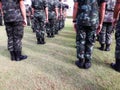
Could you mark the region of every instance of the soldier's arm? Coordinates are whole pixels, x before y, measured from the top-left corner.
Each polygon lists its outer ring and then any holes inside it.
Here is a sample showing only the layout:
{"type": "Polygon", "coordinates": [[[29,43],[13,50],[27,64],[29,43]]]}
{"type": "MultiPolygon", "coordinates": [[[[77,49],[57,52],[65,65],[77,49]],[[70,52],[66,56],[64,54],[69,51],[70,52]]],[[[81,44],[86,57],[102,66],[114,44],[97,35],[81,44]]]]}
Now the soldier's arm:
{"type": "Polygon", "coordinates": [[[55,9],[56,17],[58,20],[58,5],[56,1],[55,3],[55,9]]]}
{"type": "Polygon", "coordinates": [[[44,5],[45,9],[46,19],[46,22],[48,22],[48,2],[45,0],[44,3],[45,7],[44,5]]]}
{"type": "Polygon", "coordinates": [[[104,20],[105,12],[106,2],[102,2],[100,5],[99,14],[100,14],[99,19],[99,24],[97,28],[97,32],[95,33],[99,34],[102,28],[103,20],[104,20]]]}
{"type": "Polygon", "coordinates": [[[119,16],[120,8],[120,0],[117,0],[115,5],[113,18],[113,21],[112,24],[114,28],[116,24],[119,16]]]}
{"type": "Polygon", "coordinates": [[[100,11],[99,9],[100,13],[100,16],[99,19],[100,17],[99,24],[102,25],[104,19],[105,13],[106,2],[103,2],[100,6],[100,11]]]}
{"type": "Polygon", "coordinates": [[[48,22],[48,7],[46,7],[45,10],[46,18],[46,22],[48,22]]]}
{"type": "Polygon", "coordinates": [[[25,7],[24,2],[23,0],[20,0],[20,7],[24,21],[23,24],[25,27],[27,24],[26,15],[26,11],[25,7]]]}
{"type": "Polygon", "coordinates": [[[76,20],[78,9],[78,2],[74,2],[73,11],[73,22],[76,22],[76,20]]]}

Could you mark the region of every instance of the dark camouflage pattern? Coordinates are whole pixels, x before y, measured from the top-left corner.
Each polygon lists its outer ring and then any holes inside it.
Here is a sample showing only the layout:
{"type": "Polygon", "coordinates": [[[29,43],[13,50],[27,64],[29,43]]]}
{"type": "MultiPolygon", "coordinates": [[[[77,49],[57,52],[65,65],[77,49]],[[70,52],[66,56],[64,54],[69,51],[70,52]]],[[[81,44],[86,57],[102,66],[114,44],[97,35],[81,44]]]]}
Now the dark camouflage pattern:
{"type": "Polygon", "coordinates": [[[112,22],[113,18],[113,13],[116,1],[114,0],[108,0],[106,5],[106,9],[105,13],[104,22],[112,22]]]}
{"type": "Polygon", "coordinates": [[[19,1],[20,0],[1,0],[2,4],[2,6],[4,17],[4,21],[7,22],[14,22],[23,21],[23,19],[20,8],[19,1]]]}
{"type": "Polygon", "coordinates": [[[27,4],[25,5],[26,11],[27,23],[28,26],[30,26],[30,17],[31,13],[29,4],[27,4]]]}
{"type": "Polygon", "coordinates": [[[97,26],[99,19],[98,14],[99,16],[98,9],[98,4],[97,0],[78,0],[78,5],[79,3],[78,9],[78,13],[79,13],[77,17],[77,23],[81,24],[79,25],[88,26],[93,26],[97,27],[97,26]]]}
{"type": "Polygon", "coordinates": [[[99,8],[98,10],[99,6],[97,5],[99,5],[103,2],[105,2],[105,0],[101,0],[99,3],[98,0],[74,0],[74,2],[78,2],[78,9],[76,26],[76,37],[77,53],[77,57],[80,61],[81,60],[85,59],[85,61],[89,61],[93,58],[92,57],[93,46],[95,42],[96,32],[96,27],[98,26],[99,16],[99,8]]]}
{"type": "Polygon", "coordinates": [[[112,34],[111,36],[113,29],[112,24],[110,23],[103,23],[103,26],[99,35],[99,40],[100,44],[104,44],[108,45],[111,44],[112,40],[112,34]]]}
{"type": "Polygon", "coordinates": [[[3,25],[2,20],[2,16],[3,18],[2,14],[2,10],[0,8],[0,25],[3,25]]]}
{"type": "Polygon", "coordinates": [[[58,21],[56,23],[56,32],[57,32],[61,29],[62,25],[62,20],[63,16],[61,15],[60,14],[60,9],[64,8],[63,7],[63,3],[59,1],[58,4],[58,21]]]}
{"type": "Polygon", "coordinates": [[[115,38],[116,42],[115,54],[115,58],[120,60],[120,16],[116,26],[115,38]]]}
{"type": "Polygon", "coordinates": [[[44,38],[45,36],[45,23],[44,19],[42,19],[38,17],[34,17],[34,28],[36,32],[36,38],[44,38]]]}
{"type": "Polygon", "coordinates": [[[81,26],[82,27],[78,26],[77,27],[76,39],[77,51],[77,58],[82,59],[91,60],[92,56],[91,57],[92,54],[94,42],[95,36],[94,37],[95,33],[95,29],[88,26],[87,27],[81,26]]]}
{"type": "Polygon", "coordinates": [[[36,38],[44,38],[45,36],[45,8],[48,7],[48,4],[46,0],[32,0],[32,8],[34,8],[34,28],[36,32],[36,38]]]}
{"type": "Polygon", "coordinates": [[[22,24],[24,23],[20,22],[8,22],[6,23],[5,23],[7,35],[8,37],[8,50],[11,51],[21,51],[22,47],[22,42],[21,41],[23,37],[23,25],[22,24]]]}
{"type": "Polygon", "coordinates": [[[48,7],[49,15],[48,13],[49,23],[45,24],[47,25],[46,28],[47,26],[46,31],[48,35],[53,35],[54,37],[55,30],[55,26],[56,16],[55,9],[58,8],[58,5],[56,0],[48,0],[48,7]]]}

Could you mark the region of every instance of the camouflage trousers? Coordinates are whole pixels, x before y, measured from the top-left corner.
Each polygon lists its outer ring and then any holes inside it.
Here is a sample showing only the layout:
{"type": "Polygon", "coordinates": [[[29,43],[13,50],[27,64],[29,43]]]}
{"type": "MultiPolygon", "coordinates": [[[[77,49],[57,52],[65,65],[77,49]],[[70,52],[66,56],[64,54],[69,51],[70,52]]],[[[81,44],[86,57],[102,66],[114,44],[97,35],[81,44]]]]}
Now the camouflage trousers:
{"type": "Polygon", "coordinates": [[[84,27],[77,25],[76,41],[77,49],[77,58],[80,59],[91,60],[92,58],[92,54],[93,48],[95,37],[95,29],[93,29],[90,27],[84,27]]]}
{"type": "Polygon", "coordinates": [[[36,34],[36,38],[44,38],[45,36],[45,26],[44,19],[42,19],[38,17],[34,17],[34,27],[36,34]]]}
{"type": "Polygon", "coordinates": [[[33,16],[31,19],[31,27],[33,32],[35,32],[34,20],[33,16]]]}
{"type": "Polygon", "coordinates": [[[27,25],[30,26],[30,16],[26,16],[27,18],[27,25]]]}
{"type": "Polygon", "coordinates": [[[120,60],[120,17],[118,23],[117,21],[116,30],[115,37],[116,43],[115,54],[115,58],[120,60]]]}
{"type": "Polygon", "coordinates": [[[2,16],[0,16],[0,25],[3,25],[2,20],[2,16]]]}
{"type": "Polygon", "coordinates": [[[21,41],[23,37],[23,29],[24,29],[22,24],[24,23],[21,22],[12,22],[8,23],[5,23],[7,36],[8,36],[8,50],[11,51],[21,51],[22,47],[22,42],[21,41]]]}
{"type": "Polygon", "coordinates": [[[112,40],[112,36],[111,38],[112,34],[111,36],[112,32],[112,28],[113,30],[112,25],[111,23],[103,23],[103,26],[101,31],[99,35],[99,40],[100,44],[104,44],[108,45],[111,44],[112,40]]]}
{"type": "Polygon", "coordinates": [[[49,22],[46,26],[47,29],[46,30],[47,33],[51,33],[54,34],[55,32],[55,19],[49,19],[49,22]]]}

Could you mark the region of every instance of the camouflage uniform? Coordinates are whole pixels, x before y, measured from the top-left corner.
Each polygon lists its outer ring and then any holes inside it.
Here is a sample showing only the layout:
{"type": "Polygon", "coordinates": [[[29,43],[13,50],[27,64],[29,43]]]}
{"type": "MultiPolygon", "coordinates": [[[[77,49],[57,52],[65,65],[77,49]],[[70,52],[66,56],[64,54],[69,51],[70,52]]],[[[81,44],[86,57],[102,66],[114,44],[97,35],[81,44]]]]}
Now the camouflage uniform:
{"type": "Polygon", "coordinates": [[[115,58],[120,60],[120,16],[116,26],[116,30],[115,34],[116,44],[115,54],[115,58]]]}
{"type": "Polygon", "coordinates": [[[0,8],[0,25],[2,26],[3,25],[2,22],[2,10],[0,8]]]}
{"type": "Polygon", "coordinates": [[[105,51],[110,51],[110,45],[112,41],[112,37],[111,39],[112,33],[113,27],[112,27],[113,13],[115,4],[115,0],[108,0],[106,5],[106,9],[105,16],[102,29],[99,35],[99,40],[101,47],[98,49],[103,50],[104,50],[104,45],[106,45],[105,51]]]}
{"type": "Polygon", "coordinates": [[[34,10],[34,24],[36,33],[37,43],[39,44],[43,44],[44,43],[45,35],[45,8],[48,7],[48,4],[46,0],[32,0],[32,7],[34,10]]]}
{"type": "Polygon", "coordinates": [[[26,9],[26,13],[27,21],[27,25],[30,26],[30,6],[27,4],[25,5],[26,9]]]}
{"type": "Polygon", "coordinates": [[[21,51],[21,43],[23,42],[21,42],[23,35],[23,26],[22,24],[23,18],[21,14],[21,12],[19,6],[19,1],[17,0],[12,0],[8,2],[8,0],[1,0],[2,4],[3,11],[5,24],[6,26],[6,30],[8,38],[8,50],[11,51],[21,51]]]}
{"type": "Polygon", "coordinates": [[[58,34],[58,32],[60,29],[60,22],[61,20],[60,9],[62,9],[62,2],[58,1],[58,20],[56,21],[55,34],[58,34]]]}
{"type": "Polygon", "coordinates": [[[60,1],[59,6],[59,30],[61,30],[63,26],[63,19],[64,15],[63,17],[64,4],[60,1]],[[62,9],[62,13],[60,13],[60,9],[62,9]]]}
{"type": "MultiPolygon", "coordinates": [[[[82,66],[83,68],[84,61],[85,59],[85,68],[89,68],[91,65],[92,54],[94,42],[95,36],[96,27],[97,27],[99,19],[99,9],[97,0],[74,0],[74,2],[78,2],[78,7],[76,27],[77,31],[76,36],[77,54],[77,59],[78,57],[79,61],[83,63],[82,66]]],[[[101,3],[105,1],[106,0],[101,0],[101,3]]],[[[77,61],[76,64],[78,65],[77,61]]]]}
{"type": "Polygon", "coordinates": [[[18,61],[24,59],[25,59],[28,57],[25,55],[26,56],[22,55],[21,56],[22,47],[22,43],[21,41],[23,37],[23,28],[24,30],[23,25],[23,19],[20,7],[20,0],[0,0],[2,4],[2,7],[4,16],[4,20],[6,28],[6,30],[8,38],[8,49],[10,52],[11,56],[11,60],[15,60],[18,61]]]}
{"type": "Polygon", "coordinates": [[[56,0],[48,0],[48,4],[49,18],[49,23],[47,23],[47,33],[48,37],[54,37],[55,31],[55,24],[56,16],[55,9],[58,8],[58,5],[56,0]]]}

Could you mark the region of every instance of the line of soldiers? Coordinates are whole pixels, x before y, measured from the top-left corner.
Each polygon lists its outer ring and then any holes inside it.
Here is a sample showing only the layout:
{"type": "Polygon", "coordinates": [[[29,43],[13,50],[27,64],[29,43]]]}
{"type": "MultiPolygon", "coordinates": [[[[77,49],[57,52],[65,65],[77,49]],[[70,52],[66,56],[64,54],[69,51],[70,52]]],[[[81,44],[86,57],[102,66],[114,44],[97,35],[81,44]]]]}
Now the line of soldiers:
{"type": "Polygon", "coordinates": [[[58,31],[64,28],[65,24],[66,12],[67,7],[68,9],[68,5],[62,3],[62,0],[57,1],[59,0],[31,0],[32,4],[31,7],[28,5],[26,5],[26,9],[27,21],[27,25],[30,26],[30,18],[31,20],[31,27],[34,33],[35,32],[36,32],[37,44],[45,44],[45,33],[48,35],[46,36],[50,38],[55,36],[55,34],[58,34],[58,31]]]}

